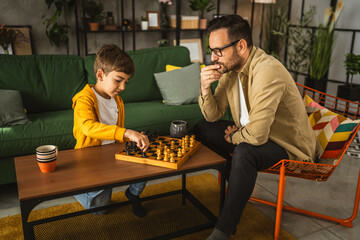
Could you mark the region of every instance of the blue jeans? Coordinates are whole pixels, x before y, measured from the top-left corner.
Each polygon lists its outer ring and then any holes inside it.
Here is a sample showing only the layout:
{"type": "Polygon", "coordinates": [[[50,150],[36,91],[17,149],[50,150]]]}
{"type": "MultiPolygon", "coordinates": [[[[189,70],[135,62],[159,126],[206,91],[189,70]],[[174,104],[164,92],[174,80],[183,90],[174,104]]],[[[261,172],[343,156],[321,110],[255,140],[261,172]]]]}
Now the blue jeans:
{"type": "MultiPolygon", "coordinates": [[[[112,189],[110,188],[111,189],[106,189],[75,195],[74,196],[84,207],[85,209],[89,209],[97,207],[109,205],[110,203],[112,193],[112,189]]],[[[145,187],[147,182],[140,182],[138,183],[132,184],[129,186],[130,192],[134,195],[139,196],[142,192],[145,187]]]]}

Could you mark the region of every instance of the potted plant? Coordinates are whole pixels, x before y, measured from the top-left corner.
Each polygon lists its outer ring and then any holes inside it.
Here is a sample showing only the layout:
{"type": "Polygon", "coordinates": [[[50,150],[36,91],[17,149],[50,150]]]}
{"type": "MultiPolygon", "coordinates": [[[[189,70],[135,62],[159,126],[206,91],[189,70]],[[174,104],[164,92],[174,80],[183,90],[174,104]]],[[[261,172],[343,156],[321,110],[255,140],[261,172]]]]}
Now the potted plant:
{"type": "Polygon", "coordinates": [[[85,3],[84,7],[85,13],[86,18],[89,25],[90,31],[95,31],[99,30],[99,26],[101,21],[105,18],[105,13],[103,12],[104,8],[103,4],[101,2],[97,2],[94,0],[86,0],[85,3]]]}
{"type": "Polygon", "coordinates": [[[210,0],[189,0],[190,5],[189,5],[191,9],[195,11],[199,11],[200,18],[199,23],[199,29],[206,29],[207,25],[207,19],[204,18],[204,14],[205,10],[208,12],[214,10],[215,8],[215,4],[210,0]]]}
{"type": "Polygon", "coordinates": [[[267,15],[267,19],[265,22],[264,27],[263,50],[274,57],[281,61],[280,54],[282,51],[283,47],[286,42],[287,30],[290,24],[287,18],[287,12],[285,4],[282,2],[277,5],[273,4],[269,4],[269,10],[267,15]]]}
{"type": "Polygon", "coordinates": [[[69,54],[69,37],[68,30],[70,27],[68,23],[68,13],[75,9],[76,0],[45,0],[49,10],[53,4],[57,8],[53,16],[49,18],[46,18],[43,22],[46,26],[46,35],[50,41],[51,45],[56,45],[54,46],[59,47],[65,43],[67,50],[67,54],[69,54]],[[65,23],[60,23],[59,18],[62,16],[65,23]]]}
{"type": "Polygon", "coordinates": [[[168,46],[168,40],[166,39],[162,39],[157,41],[158,47],[164,47],[168,46]]]}
{"type": "Polygon", "coordinates": [[[4,54],[9,54],[9,47],[15,42],[17,38],[21,33],[20,31],[12,29],[7,27],[3,24],[1,24],[0,27],[0,45],[3,49],[4,50],[4,54]]]}
{"type": "Polygon", "coordinates": [[[337,5],[335,11],[330,6],[325,12],[324,23],[320,24],[313,38],[313,42],[310,55],[310,62],[309,60],[310,72],[309,77],[305,77],[305,85],[323,92],[326,92],[327,82],[327,76],[329,68],[331,64],[331,57],[335,38],[334,33],[334,29],[338,18],[340,14],[343,7],[344,2],[340,1],[337,5]]]}
{"type": "Polygon", "coordinates": [[[144,30],[148,30],[148,21],[147,17],[145,17],[141,16],[141,29],[144,30]]]}
{"type": "Polygon", "coordinates": [[[170,0],[159,0],[160,6],[160,27],[163,29],[167,29],[169,24],[169,21],[167,13],[167,7],[172,5],[172,1],[170,0]]]}
{"type": "Polygon", "coordinates": [[[211,61],[211,51],[209,49],[209,35],[207,35],[205,39],[205,48],[206,52],[205,59],[205,64],[209,64],[213,63],[211,61]]]}
{"type": "Polygon", "coordinates": [[[345,63],[346,70],[347,80],[345,85],[339,85],[337,95],[338,97],[354,101],[360,100],[360,86],[357,84],[353,84],[353,76],[360,73],[360,55],[356,55],[352,53],[348,53],[346,56],[345,63]],[[349,76],[350,78],[350,83],[349,80],[349,76]]]}
{"type": "Polygon", "coordinates": [[[297,80],[299,73],[308,71],[310,52],[311,54],[311,28],[309,28],[309,25],[312,20],[313,16],[315,12],[315,7],[311,5],[309,11],[304,12],[302,18],[298,19],[298,23],[295,27],[290,27],[288,31],[288,56],[287,65],[294,75],[295,83],[297,80]]]}

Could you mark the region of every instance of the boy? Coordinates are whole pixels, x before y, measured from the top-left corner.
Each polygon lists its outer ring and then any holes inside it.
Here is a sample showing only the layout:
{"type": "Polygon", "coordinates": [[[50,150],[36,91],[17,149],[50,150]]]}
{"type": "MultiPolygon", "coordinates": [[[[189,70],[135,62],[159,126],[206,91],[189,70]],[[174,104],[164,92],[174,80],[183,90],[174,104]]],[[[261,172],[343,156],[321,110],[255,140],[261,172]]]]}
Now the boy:
{"type": "MultiPolygon", "coordinates": [[[[124,128],[124,105],[122,99],[117,95],[124,90],[127,82],[131,78],[135,71],[134,63],[130,57],[116,45],[112,44],[102,46],[97,53],[94,65],[94,71],[98,82],[94,85],[87,84],[82,91],[73,96],[74,122],[73,134],[77,141],[74,149],[93,146],[122,142],[126,139],[136,142],[137,146],[143,151],[146,151],[149,146],[149,141],[147,136],[135,131],[124,128]]],[[[77,195],[74,197],[87,209],[106,205],[110,204],[112,189],[106,189],[77,195]]],[[[139,201],[139,196],[145,187],[146,182],[139,182],[141,183],[131,184],[125,193],[126,197],[132,202],[132,210],[135,215],[139,217],[144,217],[147,213],[139,201]]],[[[93,214],[103,214],[105,211],[98,211],[93,214]]]]}

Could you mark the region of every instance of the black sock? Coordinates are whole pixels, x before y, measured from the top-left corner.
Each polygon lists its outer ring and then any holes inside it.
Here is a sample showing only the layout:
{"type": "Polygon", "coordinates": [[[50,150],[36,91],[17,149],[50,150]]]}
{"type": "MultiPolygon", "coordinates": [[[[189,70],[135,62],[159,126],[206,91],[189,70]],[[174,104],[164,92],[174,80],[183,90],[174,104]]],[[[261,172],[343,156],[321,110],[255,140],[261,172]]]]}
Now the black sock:
{"type": "Polygon", "coordinates": [[[145,208],[142,205],[139,197],[131,193],[129,188],[125,191],[125,195],[127,198],[132,204],[132,210],[135,215],[139,217],[143,217],[146,216],[147,212],[145,208]]]}

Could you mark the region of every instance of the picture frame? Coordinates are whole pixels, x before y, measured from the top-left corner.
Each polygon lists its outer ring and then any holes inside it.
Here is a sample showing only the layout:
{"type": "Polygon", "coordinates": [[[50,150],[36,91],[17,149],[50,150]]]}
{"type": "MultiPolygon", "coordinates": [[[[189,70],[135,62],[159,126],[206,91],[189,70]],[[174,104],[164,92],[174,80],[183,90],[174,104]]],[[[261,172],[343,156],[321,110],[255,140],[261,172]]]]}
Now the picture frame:
{"type": "MultiPolygon", "coordinates": [[[[179,44],[181,46],[187,47],[189,49],[191,62],[196,62],[203,63],[203,54],[201,40],[200,38],[195,38],[197,39],[180,39],[179,44]]],[[[174,47],[176,44],[176,40],[174,40],[174,47]]]]}
{"type": "Polygon", "coordinates": [[[12,45],[12,54],[17,55],[32,55],[33,53],[32,40],[32,34],[31,36],[32,30],[31,25],[18,25],[14,26],[6,26],[8,27],[18,31],[22,33],[21,36],[20,34],[12,45]]]}
{"type": "Polygon", "coordinates": [[[160,29],[160,12],[158,11],[146,11],[146,15],[148,20],[148,29],[160,29]]]}

